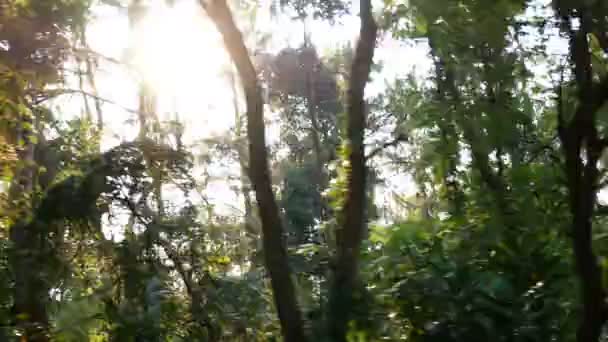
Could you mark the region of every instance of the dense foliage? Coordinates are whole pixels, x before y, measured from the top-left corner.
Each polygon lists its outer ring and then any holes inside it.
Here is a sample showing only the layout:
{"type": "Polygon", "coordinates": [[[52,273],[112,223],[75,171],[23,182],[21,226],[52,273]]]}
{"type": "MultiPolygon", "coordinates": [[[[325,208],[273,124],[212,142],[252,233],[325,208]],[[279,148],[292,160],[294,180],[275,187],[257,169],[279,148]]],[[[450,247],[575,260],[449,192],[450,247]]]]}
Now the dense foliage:
{"type": "MultiPolygon", "coordinates": [[[[426,0],[361,2],[302,0],[259,1],[191,0],[156,1],[124,0],[0,0],[0,341],[442,341],[603,341],[607,339],[608,226],[606,201],[608,129],[608,2],[599,0],[426,0]],[[219,77],[229,103],[213,116],[231,118],[231,128],[218,134],[203,133],[203,128],[187,126],[184,109],[176,105],[166,115],[162,99],[177,102],[180,94],[165,94],[133,56],[148,53],[136,39],[148,40],[146,16],[159,8],[167,13],[185,3],[200,12],[200,20],[216,30],[223,46],[196,39],[211,35],[192,31],[188,44],[221,50],[223,69],[219,77]],[[127,23],[123,33],[131,37],[122,60],[92,49],[88,36],[99,36],[98,13],[110,13],[127,23]],[[352,44],[350,35],[325,52],[312,28],[348,22],[358,16],[358,39],[352,44]],[[133,92],[136,110],[105,96],[98,82],[109,74],[117,72],[135,74],[132,84],[117,76],[111,86],[133,92]],[[303,39],[293,44],[271,39],[282,28],[259,29],[260,17],[267,21],[293,20],[303,39]],[[418,50],[427,56],[404,75],[382,58],[388,53],[408,62],[418,50]],[[230,188],[229,207],[218,198],[218,185],[230,188]],[[127,137],[111,132],[112,125],[127,126],[127,137]]],[[[211,77],[197,80],[197,107],[214,94],[211,77]]],[[[162,50],[168,42],[150,38],[162,50]]]]}

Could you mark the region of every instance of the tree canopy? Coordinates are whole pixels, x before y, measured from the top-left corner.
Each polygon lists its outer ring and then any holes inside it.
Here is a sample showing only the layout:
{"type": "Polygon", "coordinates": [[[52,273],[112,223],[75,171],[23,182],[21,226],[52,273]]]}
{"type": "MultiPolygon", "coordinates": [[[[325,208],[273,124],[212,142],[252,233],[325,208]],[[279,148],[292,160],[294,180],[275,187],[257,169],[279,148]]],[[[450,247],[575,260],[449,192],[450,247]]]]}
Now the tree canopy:
{"type": "Polygon", "coordinates": [[[175,341],[284,341],[291,342],[438,341],[554,341],[599,342],[608,340],[608,219],[608,2],[599,0],[439,0],[329,1],[307,0],[254,1],[200,0],[0,0],[0,341],[175,341]]]}

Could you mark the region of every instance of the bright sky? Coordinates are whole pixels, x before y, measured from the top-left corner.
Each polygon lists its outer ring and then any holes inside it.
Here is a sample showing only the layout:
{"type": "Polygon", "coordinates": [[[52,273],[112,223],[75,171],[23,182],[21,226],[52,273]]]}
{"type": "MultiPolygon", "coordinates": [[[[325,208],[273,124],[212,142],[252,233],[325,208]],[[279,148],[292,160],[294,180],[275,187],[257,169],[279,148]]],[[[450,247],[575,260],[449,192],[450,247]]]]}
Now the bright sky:
{"type": "MultiPolygon", "coordinates": [[[[135,116],[123,108],[138,109],[137,93],[139,81],[151,83],[158,93],[158,114],[162,120],[174,119],[176,112],[185,124],[184,141],[188,143],[225,132],[234,125],[233,97],[228,80],[221,74],[229,64],[229,59],[213,25],[207,21],[197,0],[178,0],[172,8],[167,7],[164,0],[154,0],[150,11],[139,27],[130,32],[126,10],[102,5],[96,6],[86,35],[91,49],[104,56],[123,61],[132,60],[138,71],[101,59],[96,79],[99,96],[119,105],[104,104],[103,111],[105,126],[104,147],[108,148],[122,141],[132,140],[139,131],[135,116]]],[[[405,74],[414,68],[422,75],[431,67],[424,46],[406,45],[386,37],[381,42],[376,54],[376,61],[382,61],[384,69],[367,88],[367,94],[372,95],[382,90],[386,81],[405,74]]],[[[257,13],[256,32],[272,32],[272,37],[266,50],[276,52],[285,47],[300,45],[304,36],[304,23],[283,17],[271,18],[268,11],[263,7],[257,13]]],[[[306,23],[306,28],[321,54],[356,39],[359,28],[358,16],[350,15],[341,19],[339,25],[316,21],[306,23]]],[[[220,211],[233,212],[234,205],[241,202],[226,180],[229,174],[235,174],[239,168],[218,165],[210,168],[211,174],[218,179],[210,184],[208,194],[220,211]]],[[[67,115],[79,115],[82,108],[82,99],[75,95],[57,103],[67,115]]],[[[390,177],[395,188],[399,191],[412,191],[413,186],[403,174],[390,177]]],[[[279,127],[269,125],[267,132],[269,144],[277,140],[279,127]]],[[[78,82],[74,75],[70,81],[76,89],[78,82]]],[[[357,8],[353,8],[351,13],[357,14],[357,8]]],[[[384,198],[377,198],[378,203],[384,198]]]]}
{"type": "MultiPolygon", "coordinates": [[[[196,124],[198,138],[205,134],[201,129],[212,132],[223,131],[233,124],[231,96],[226,79],[220,75],[229,60],[214,28],[204,17],[197,0],[178,0],[173,8],[167,8],[162,0],[157,0],[148,16],[133,35],[129,35],[128,20],[124,12],[108,6],[100,6],[94,10],[95,17],[88,32],[88,39],[92,49],[112,58],[124,60],[131,50],[136,64],[141,68],[146,79],[153,84],[160,94],[160,112],[179,111],[184,118],[196,122],[201,118],[207,124],[202,127],[196,124]]],[[[383,88],[384,80],[394,78],[396,74],[405,74],[415,66],[423,72],[430,67],[424,47],[407,46],[392,39],[384,39],[377,51],[377,60],[382,62],[385,67],[382,76],[375,78],[375,82],[368,87],[368,94],[376,93],[383,88]]],[[[358,17],[348,16],[341,20],[341,24],[332,25],[325,22],[307,23],[307,28],[314,42],[322,53],[354,39],[358,32],[358,17]]],[[[110,65],[104,65],[98,78],[100,93],[128,108],[136,108],[136,87],[132,76],[110,65]]],[[[285,18],[271,18],[260,9],[257,26],[258,31],[273,33],[267,50],[276,51],[287,46],[298,46],[303,38],[303,23],[285,18]]],[[[120,116],[107,118],[112,122],[118,121],[124,115],[115,113],[120,116]]]]}
{"type": "MultiPolygon", "coordinates": [[[[224,133],[234,125],[234,114],[232,106],[233,95],[227,80],[222,74],[229,64],[229,59],[212,24],[207,21],[197,0],[179,0],[169,9],[163,0],[153,0],[150,12],[135,32],[130,32],[126,10],[108,6],[99,6],[94,9],[94,17],[88,31],[88,41],[92,48],[105,56],[124,61],[131,57],[139,72],[107,62],[101,64],[96,78],[100,95],[127,108],[137,109],[137,84],[142,80],[151,83],[159,94],[158,107],[161,119],[173,119],[176,112],[185,124],[184,140],[191,143],[199,139],[224,133]]],[[[355,14],[341,18],[339,25],[316,21],[304,24],[299,21],[293,21],[284,16],[271,18],[267,4],[257,11],[256,32],[272,33],[266,51],[275,52],[285,47],[300,45],[304,36],[304,25],[321,54],[328,52],[347,42],[355,41],[359,28],[359,21],[355,14]]],[[[428,75],[431,65],[426,44],[403,43],[384,36],[376,52],[376,61],[383,64],[382,73],[374,76],[366,91],[369,97],[383,90],[386,83],[415,70],[419,77],[423,78],[428,75]]],[[[107,128],[104,142],[107,147],[115,145],[119,141],[130,140],[136,136],[138,127],[133,114],[125,111],[118,106],[104,105],[104,114],[107,128]]],[[[212,176],[218,178],[210,186],[211,199],[221,207],[223,203],[227,209],[240,201],[225,180],[236,168],[218,166],[211,168],[212,176]]],[[[383,169],[389,187],[399,192],[412,193],[415,188],[407,175],[383,169]]],[[[268,126],[267,132],[269,144],[277,140],[279,128],[275,126],[268,126]]],[[[540,14],[548,0],[538,0],[538,8],[532,8],[526,15],[540,14]]],[[[554,53],[561,53],[564,46],[559,41],[550,43],[554,53]]],[[[379,204],[391,196],[384,191],[378,191],[376,199],[379,204]]],[[[538,75],[546,74],[546,62],[534,67],[538,75]]],[[[358,10],[355,5],[350,12],[356,14],[358,10]]],[[[75,104],[75,108],[81,108],[82,102],[75,104]]],[[[248,21],[236,18],[240,24],[248,21]]],[[[245,35],[250,42],[252,35],[245,35]]]]}

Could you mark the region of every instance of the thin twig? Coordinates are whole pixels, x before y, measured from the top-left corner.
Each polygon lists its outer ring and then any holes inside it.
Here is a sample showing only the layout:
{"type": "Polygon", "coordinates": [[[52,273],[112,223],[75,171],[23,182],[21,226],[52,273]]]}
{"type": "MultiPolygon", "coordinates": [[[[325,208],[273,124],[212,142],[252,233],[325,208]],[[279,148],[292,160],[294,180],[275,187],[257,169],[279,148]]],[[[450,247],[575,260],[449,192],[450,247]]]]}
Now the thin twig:
{"type": "Polygon", "coordinates": [[[138,110],[132,109],[118,103],[112,100],[87,92],[83,90],[75,89],[53,89],[48,92],[48,96],[40,100],[39,100],[37,104],[40,104],[53,98],[59,97],[60,96],[78,94],[89,97],[97,101],[103,102],[108,104],[113,105],[127,112],[135,114],[139,114],[142,113],[138,110]]]}

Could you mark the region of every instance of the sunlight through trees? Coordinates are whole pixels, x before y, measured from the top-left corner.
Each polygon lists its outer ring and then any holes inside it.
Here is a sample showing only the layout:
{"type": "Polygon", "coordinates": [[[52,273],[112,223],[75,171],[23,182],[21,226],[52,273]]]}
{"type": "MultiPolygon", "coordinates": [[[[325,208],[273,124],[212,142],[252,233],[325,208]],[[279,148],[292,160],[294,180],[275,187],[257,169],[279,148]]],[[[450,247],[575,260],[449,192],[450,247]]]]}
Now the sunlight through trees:
{"type": "Polygon", "coordinates": [[[349,342],[380,341],[556,341],[599,342],[608,340],[607,255],[608,39],[608,1],[543,0],[357,0],[0,0],[0,341],[40,342],[53,341],[224,341],[349,342]]]}

